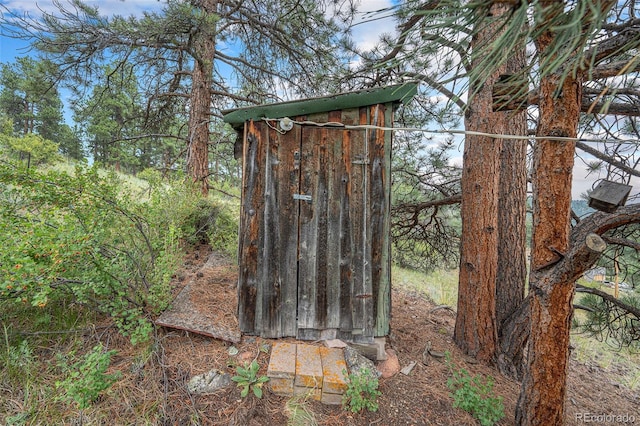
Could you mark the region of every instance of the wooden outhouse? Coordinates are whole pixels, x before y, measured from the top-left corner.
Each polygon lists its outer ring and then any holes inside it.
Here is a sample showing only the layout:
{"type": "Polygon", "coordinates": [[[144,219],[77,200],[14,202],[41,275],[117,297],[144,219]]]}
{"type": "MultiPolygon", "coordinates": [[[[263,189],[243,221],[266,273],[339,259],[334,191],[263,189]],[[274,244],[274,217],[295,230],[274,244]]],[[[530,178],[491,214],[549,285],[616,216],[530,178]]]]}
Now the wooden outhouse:
{"type": "Polygon", "coordinates": [[[388,334],[390,315],[390,171],[392,132],[383,128],[392,126],[394,109],[400,103],[410,100],[418,88],[414,83],[347,93],[332,96],[243,108],[225,111],[224,119],[242,135],[242,157],[243,173],[239,254],[238,316],[242,333],[270,338],[292,336],[304,340],[337,338],[364,343],[388,334]]]}

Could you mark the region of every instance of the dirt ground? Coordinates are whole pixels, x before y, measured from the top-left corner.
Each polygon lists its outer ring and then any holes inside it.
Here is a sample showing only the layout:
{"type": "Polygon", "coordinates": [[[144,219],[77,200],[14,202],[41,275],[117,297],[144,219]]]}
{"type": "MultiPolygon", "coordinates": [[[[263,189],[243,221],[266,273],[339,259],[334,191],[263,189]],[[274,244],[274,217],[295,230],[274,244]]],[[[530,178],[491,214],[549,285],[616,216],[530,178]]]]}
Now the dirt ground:
{"type": "MultiPolygon", "coordinates": [[[[466,369],[473,375],[479,374],[495,378],[494,392],[504,398],[505,416],[500,425],[512,425],[520,384],[505,377],[491,367],[477,363],[463,355],[452,341],[455,316],[451,310],[439,308],[422,295],[395,289],[392,295],[392,332],[387,340],[387,346],[396,350],[402,367],[416,360],[417,365],[409,376],[398,374],[392,378],[380,380],[379,411],[354,414],[336,406],[329,406],[313,401],[299,401],[295,405],[287,398],[276,396],[267,391],[262,399],[251,397],[241,399],[239,389],[233,386],[206,396],[194,396],[185,391],[185,385],[192,376],[217,368],[233,375],[240,360],[257,358],[261,366],[260,374],[265,374],[269,355],[260,351],[260,347],[273,341],[244,335],[241,342],[234,344],[239,350],[238,356],[228,355],[231,343],[181,330],[159,328],[155,351],[145,359],[140,354],[126,351],[126,340],[122,339],[122,349],[113,367],[130,373],[116,385],[122,388],[113,390],[119,399],[129,398],[124,407],[120,401],[120,417],[129,419],[136,418],[135,424],[262,425],[285,425],[293,408],[307,410],[319,425],[473,425],[480,424],[464,411],[452,407],[453,400],[446,385],[450,372],[445,364],[433,358],[426,366],[421,361],[425,345],[430,341],[433,350],[450,353],[455,366],[466,369]],[[158,413],[145,421],[137,421],[152,411],[158,413]]],[[[583,424],[578,418],[582,413],[622,415],[635,415],[635,424],[640,424],[640,394],[620,385],[615,376],[592,365],[583,365],[572,359],[569,373],[566,425],[583,424]]],[[[174,279],[176,295],[189,281],[199,287],[193,300],[203,306],[220,308],[213,314],[224,325],[235,326],[235,297],[237,269],[232,263],[219,256],[210,257],[207,247],[201,247],[189,254],[184,268],[174,279]],[[208,267],[202,267],[208,260],[208,267]]],[[[115,334],[111,346],[119,346],[115,334]]]]}

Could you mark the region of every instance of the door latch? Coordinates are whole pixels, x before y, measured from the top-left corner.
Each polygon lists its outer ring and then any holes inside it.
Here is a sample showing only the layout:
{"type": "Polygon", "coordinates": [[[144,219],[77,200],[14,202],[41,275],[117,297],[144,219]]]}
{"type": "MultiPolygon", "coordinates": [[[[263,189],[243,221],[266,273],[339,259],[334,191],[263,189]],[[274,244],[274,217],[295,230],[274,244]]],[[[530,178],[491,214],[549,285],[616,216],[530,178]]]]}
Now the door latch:
{"type": "Polygon", "coordinates": [[[299,151],[295,151],[294,154],[294,170],[299,170],[300,166],[300,164],[301,156],[299,151]]]}

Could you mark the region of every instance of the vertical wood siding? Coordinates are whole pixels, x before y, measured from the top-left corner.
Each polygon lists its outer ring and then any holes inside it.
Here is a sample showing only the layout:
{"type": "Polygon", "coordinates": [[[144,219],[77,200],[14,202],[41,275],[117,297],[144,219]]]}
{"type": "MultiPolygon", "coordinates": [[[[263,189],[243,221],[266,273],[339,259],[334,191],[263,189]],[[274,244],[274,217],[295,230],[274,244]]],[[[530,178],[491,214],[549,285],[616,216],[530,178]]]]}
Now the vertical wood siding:
{"type": "MultiPolygon", "coordinates": [[[[245,123],[243,188],[240,237],[239,318],[243,333],[272,337],[296,336],[301,339],[339,338],[363,342],[388,333],[390,312],[389,223],[391,134],[380,130],[349,130],[328,127],[298,126],[283,135],[261,122],[245,123]],[[294,194],[312,196],[310,201],[294,199],[294,194]]],[[[380,105],[316,114],[296,119],[320,122],[334,121],[349,124],[391,125],[392,105],[380,105]]]]}

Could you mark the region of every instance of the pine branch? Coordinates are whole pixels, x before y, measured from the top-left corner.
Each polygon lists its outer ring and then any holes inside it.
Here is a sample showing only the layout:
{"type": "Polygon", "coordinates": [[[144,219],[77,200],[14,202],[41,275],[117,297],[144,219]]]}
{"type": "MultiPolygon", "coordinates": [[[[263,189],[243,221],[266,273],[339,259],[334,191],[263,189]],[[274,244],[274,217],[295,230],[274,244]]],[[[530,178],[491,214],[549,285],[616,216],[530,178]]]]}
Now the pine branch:
{"type": "Polygon", "coordinates": [[[584,286],[580,284],[576,284],[576,290],[577,292],[593,294],[596,295],[609,302],[629,313],[633,314],[640,321],[640,310],[630,305],[623,302],[611,295],[603,291],[593,288],[584,286]]]}
{"type": "Polygon", "coordinates": [[[585,152],[592,155],[597,158],[603,161],[616,167],[621,170],[630,174],[634,176],[640,177],[640,170],[630,167],[624,163],[613,158],[607,155],[583,142],[576,142],[576,147],[585,152]]]}
{"type": "Polygon", "coordinates": [[[417,8],[414,13],[404,24],[400,25],[399,30],[400,35],[392,50],[388,54],[381,58],[378,62],[383,64],[397,58],[397,56],[402,50],[411,30],[425,17],[424,12],[430,10],[435,10],[441,2],[436,0],[432,0],[424,3],[417,8]]]}
{"type": "Polygon", "coordinates": [[[584,53],[582,63],[582,69],[590,69],[594,64],[598,64],[602,61],[615,55],[630,51],[640,46],[640,23],[634,21],[633,25],[628,26],[618,34],[607,39],[599,43],[595,46],[584,53]]]}

